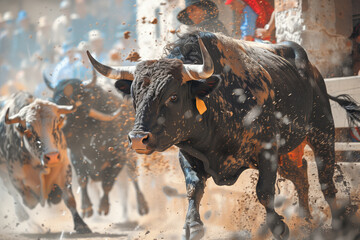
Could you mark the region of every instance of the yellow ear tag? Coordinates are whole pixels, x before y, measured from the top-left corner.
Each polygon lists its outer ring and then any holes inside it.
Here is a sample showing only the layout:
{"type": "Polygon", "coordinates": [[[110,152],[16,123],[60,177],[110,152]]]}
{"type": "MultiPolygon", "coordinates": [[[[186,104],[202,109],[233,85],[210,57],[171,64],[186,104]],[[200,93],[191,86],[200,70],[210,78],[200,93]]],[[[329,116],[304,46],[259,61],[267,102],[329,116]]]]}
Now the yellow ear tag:
{"type": "Polygon", "coordinates": [[[197,109],[201,116],[206,110],[207,110],[207,108],[203,100],[202,100],[197,97],[196,98],[196,105],[197,109]]]}

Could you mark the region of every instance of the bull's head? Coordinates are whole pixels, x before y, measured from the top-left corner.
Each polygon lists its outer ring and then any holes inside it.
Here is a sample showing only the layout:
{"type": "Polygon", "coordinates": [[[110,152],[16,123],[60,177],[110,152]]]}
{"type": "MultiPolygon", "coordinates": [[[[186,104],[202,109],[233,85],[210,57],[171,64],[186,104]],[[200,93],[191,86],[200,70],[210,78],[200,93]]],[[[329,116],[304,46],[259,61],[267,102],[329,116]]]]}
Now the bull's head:
{"type": "Polygon", "coordinates": [[[21,160],[24,161],[22,166],[17,166],[14,170],[15,178],[22,179],[21,186],[16,183],[18,189],[23,192],[24,202],[28,207],[33,208],[40,200],[43,204],[49,193],[49,187],[44,181],[45,176],[49,174],[52,168],[60,166],[63,162],[67,161],[66,143],[61,129],[64,122],[65,114],[73,113],[77,108],[74,106],[60,106],[50,102],[38,99],[23,108],[17,113],[10,116],[10,109],[7,110],[5,117],[5,123],[14,126],[21,140],[21,147],[25,148],[29,155],[26,159],[21,160]]]}
{"type": "Polygon", "coordinates": [[[110,114],[102,112],[92,107],[99,101],[99,98],[101,98],[98,87],[96,87],[97,80],[97,76],[95,70],[93,70],[93,76],[91,80],[86,81],[82,81],[79,79],[66,79],[62,80],[54,87],[44,74],[43,78],[48,88],[54,92],[53,101],[58,104],[65,105],[70,105],[76,103],[78,110],[76,118],[81,120],[87,116],[100,121],[112,121],[119,115],[121,111],[120,109],[110,114]]]}
{"type": "Polygon", "coordinates": [[[106,66],[98,62],[88,53],[89,58],[94,67],[102,74],[107,77],[118,80],[115,84],[116,88],[125,93],[132,95],[134,106],[136,113],[134,129],[129,134],[129,140],[133,149],[139,153],[150,154],[154,151],[163,151],[173,145],[190,139],[190,130],[196,128],[202,111],[197,108],[197,103],[204,104],[203,99],[218,86],[220,80],[217,76],[213,76],[214,66],[211,57],[201,39],[199,37],[199,43],[202,55],[203,62],[201,65],[189,64],[183,64],[180,60],[174,59],[162,59],[155,61],[145,61],[140,63],[135,67],[119,67],[117,68],[106,66]]]}

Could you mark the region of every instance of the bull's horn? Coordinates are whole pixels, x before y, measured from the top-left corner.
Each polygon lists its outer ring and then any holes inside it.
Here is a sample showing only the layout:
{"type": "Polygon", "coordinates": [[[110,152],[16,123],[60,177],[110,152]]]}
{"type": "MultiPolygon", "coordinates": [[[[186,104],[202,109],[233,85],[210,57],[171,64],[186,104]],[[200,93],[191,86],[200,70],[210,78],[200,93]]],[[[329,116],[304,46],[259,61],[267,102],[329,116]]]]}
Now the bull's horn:
{"type": "Polygon", "coordinates": [[[93,58],[89,51],[87,51],[87,55],[88,55],[90,61],[96,70],[103,75],[109,78],[118,80],[122,79],[127,80],[134,80],[135,66],[128,66],[118,67],[114,68],[109,66],[103,65],[93,58]]]}
{"type": "Polygon", "coordinates": [[[116,118],[118,117],[121,112],[121,109],[119,109],[115,112],[111,114],[109,114],[103,113],[99,111],[92,108],[91,108],[89,112],[89,116],[99,121],[106,121],[104,122],[112,121],[116,118]]]}
{"type": "Polygon", "coordinates": [[[96,84],[97,80],[97,76],[96,72],[94,68],[92,68],[92,78],[90,82],[84,83],[84,87],[87,88],[93,88],[96,84]]]}
{"type": "Polygon", "coordinates": [[[203,63],[202,65],[192,64],[184,64],[183,67],[183,81],[187,81],[194,80],[204,79],[208,78],[213,74],[214,70],[214,65],[211,57],[201,39],[202,38],[198,38],[198,40],[200,48],[202,55],[203,63]]]}
{"type": "Polygon", "coordinates": [[[46,85],[51,91],[54,91],[55,90],[51,83],[47,77],[45,73],[43,73],[43,78],[46,85]]]}
{"type": "Polygon", "coordinates": [[[9,113],[10,109],[9,107],[6,112],[5,119],[5,123],[7,124],[11,124],[20,123],[22,121],[20,117],[16,115],[12,116],[14,117],[9,117],[9,113]]]}
{"type": "Polygon", "coordinates": [[[76,105],[59,105],[57,106],[58,110],[58,113],[61,114],[67,114],[74,113],[77,109],[76,105]]]}

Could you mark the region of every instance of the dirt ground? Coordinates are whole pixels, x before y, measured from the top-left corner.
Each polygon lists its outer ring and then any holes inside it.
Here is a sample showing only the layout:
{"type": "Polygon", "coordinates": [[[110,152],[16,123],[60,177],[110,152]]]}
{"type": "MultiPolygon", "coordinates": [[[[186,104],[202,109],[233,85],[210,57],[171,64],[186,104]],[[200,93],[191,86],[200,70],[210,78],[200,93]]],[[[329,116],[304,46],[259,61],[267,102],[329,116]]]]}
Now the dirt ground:
{"type": "MultiPolygon", "coordinates": [[[[121,174],[110,195],[110,212],[108,216],[99,216],[97,212],[99,201],[102,192],[99,183],[89,183],[89,194],[93,203],[94,215],[85,221],[92,230],[93,234],[79,235],[74,233],[71,215],[63,203],[53,206],[37,207],[33,210],[26,209],[31,219],[20,223],[15,214],[13,199],[7,192],[4,186],[0,183],[0,239],[8,240],[13,239],[142,239],[150,240],[157,239],[165,239],[174,240],[181,239],[182,229],[187,208],[187,201],[185,197],[185,184],[177,159],[177,150],[173,149],[157,156],[139,157],[139,178],[140,186],[150,207],[150,213],[145,216],[138,216],[134,189],[125,172],[121,174]]],[[[265,211],[256,198],[255,189],[257,178],[257,172],[253,170],[247,170],[241,175],[236,184],[232,186],[216,186],[211,178],[207,182],[204,198],[201,203],[201,214],[206,230],[204,239],[216,240],[245,239],[272,239],[271,235],[264,226],[265,211]]],[[[331,234],[323,235],[329,232],[331,219],[329,208],[322,195],[317,178],[316,166],[311,155],[306,156],[309,163],[310,191],[310,203],[312,214],[314,219],[309,223],[298,217],[298,200],[292,184],[288,181],[278,180],[276,188],[276,200],[277,212],[285,217],[285,221],[290,226],[290,239],[332,239],[331,234]],[[314,234],[315,229],[320,229],[322,234],[314,234]]],[[[342,163],[341,167],[345,174],[346,186],[341,181],[336,183],[339,191],[337,195],[339,199],[346,200],[350,198],[352,202],[360,206],[360,180],[358,176],[360,169],[360,163],[342,163]]],[[[74,178],[73,190],[77,201],[77,207],[80,213],[80,192],[74,178]]]]}

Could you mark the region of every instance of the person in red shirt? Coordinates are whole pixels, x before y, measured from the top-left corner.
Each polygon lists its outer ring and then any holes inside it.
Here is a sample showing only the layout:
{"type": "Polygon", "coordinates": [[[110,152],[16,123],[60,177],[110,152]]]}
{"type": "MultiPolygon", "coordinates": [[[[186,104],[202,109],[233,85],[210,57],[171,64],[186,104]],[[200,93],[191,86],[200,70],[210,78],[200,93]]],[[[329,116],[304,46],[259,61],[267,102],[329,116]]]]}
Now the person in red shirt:
{"type": "Polygon", "coordinates": [[[243,40],[254,41],[256,36],[264,40],[270,40],[269,36],[265,35],[265,31],[261,32],[263,33],[256,34],[256,29],[262,29],[269,30],[270,26],[268,24],[272,18],[272,14],[274,10],[270,3],[265,0],[226,0],[224,5],[230,5],[231,9],[235,11],[237,14],[241,14],[243,16],[242,23],[240,28],[241,32],[241,37],[243,40]]]}

